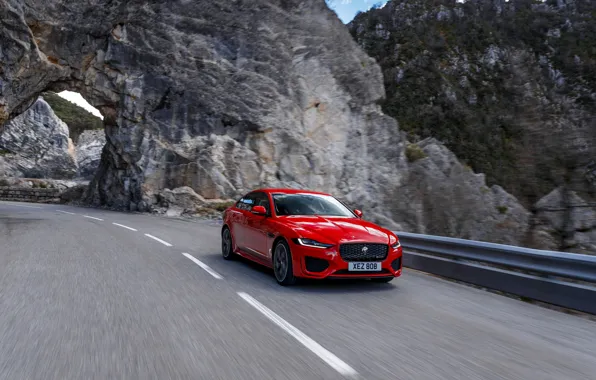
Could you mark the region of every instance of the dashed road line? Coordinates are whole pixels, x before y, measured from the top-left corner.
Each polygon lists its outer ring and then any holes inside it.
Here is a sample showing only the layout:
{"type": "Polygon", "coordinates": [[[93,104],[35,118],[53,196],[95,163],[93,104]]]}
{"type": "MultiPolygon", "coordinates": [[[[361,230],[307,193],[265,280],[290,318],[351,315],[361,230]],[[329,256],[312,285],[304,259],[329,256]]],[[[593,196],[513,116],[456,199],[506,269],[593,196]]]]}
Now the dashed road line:
{"type": "Polygon", "coordinates": [[[137,229],[120,224],[116,223],[112,223],[112,224],[132,231],[137,231],[137,229]]]}
{"type": "Polygon", "coordinates": [[[103,219],[98,218],[86,215],[83,215],[85,218],[94,219],[94,220],[103,221],[103,219]]]}
{"type": "Polygon", "coordinates": [[[354,369],[309,337],[268,308],[248,294],[243,292],[236,293],[248,303],[297,340],[342,375],[347,377],[356,378],[358,374],[354,369]]]}
{"type": "Polygon", "coordinates": [[[192,261],[203,269],[216,279],[222,279],[224,278],[206,264],[197,259],[191,255],[187,253],[182,253],[183,255],[192,261]]]}
{"type": "Polygon", "coordinates": [[[146,234],[144,235],[159,242],[169,247],[170,247],[173,245],[169,243],[152,235],[148,234],[146,234]]]}
{"type": "Polygon", "coordinates": [[[71,215],[77,215],[74,213],[65,211],[59,210],[55,210],[58,212],[71,215]]]}

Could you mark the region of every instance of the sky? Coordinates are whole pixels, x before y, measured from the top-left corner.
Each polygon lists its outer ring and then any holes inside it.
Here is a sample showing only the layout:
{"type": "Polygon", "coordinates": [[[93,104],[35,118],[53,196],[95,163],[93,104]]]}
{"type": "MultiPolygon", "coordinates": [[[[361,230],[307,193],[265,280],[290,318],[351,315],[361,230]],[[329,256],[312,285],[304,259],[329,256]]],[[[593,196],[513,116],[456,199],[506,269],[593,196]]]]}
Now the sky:
{"type": "Polygon", "coordinates": [[[388,2],[385,0],[327,0],[328,5],[335,11],[342,22],[347,23],[351,21],[354,17],[358,11],[366,11],[370,9],[374,4],[378,4],[383,5],[388,2]]]}
{"type": "Polygon", "coordinates": [[[65,91],[58,93],[59,96],[76,104],[102,119],[103,117],[98,110],[89,104],[79,93],[70,91],[65,91]]]}
{"type": "MultiPolygon", "coordinates": [[[[326,0],[331,9],[333,9],[344,24],[350,22],[354,17],[358,11],[367,11],[375,4],[383,5],[388,2],[385,0],[326,0]]],[[[62,91],[58,95],[82,107],[98,117],[103,118],[97,109],[93,107],[78,93],[70,91],[62,91]]]]}

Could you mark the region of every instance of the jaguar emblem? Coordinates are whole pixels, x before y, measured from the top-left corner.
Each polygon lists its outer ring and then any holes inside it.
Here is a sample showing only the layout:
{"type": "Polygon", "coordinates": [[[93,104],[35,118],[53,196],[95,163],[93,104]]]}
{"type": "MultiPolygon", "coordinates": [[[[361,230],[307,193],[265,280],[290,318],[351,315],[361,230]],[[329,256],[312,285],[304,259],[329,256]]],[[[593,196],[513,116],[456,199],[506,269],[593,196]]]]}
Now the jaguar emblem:
{"type": "Polygon", "coordinates": [[[368,247],[366,246],[365,245],[362,249],[362,252],[365,253],[368,251],[368,247]]]}

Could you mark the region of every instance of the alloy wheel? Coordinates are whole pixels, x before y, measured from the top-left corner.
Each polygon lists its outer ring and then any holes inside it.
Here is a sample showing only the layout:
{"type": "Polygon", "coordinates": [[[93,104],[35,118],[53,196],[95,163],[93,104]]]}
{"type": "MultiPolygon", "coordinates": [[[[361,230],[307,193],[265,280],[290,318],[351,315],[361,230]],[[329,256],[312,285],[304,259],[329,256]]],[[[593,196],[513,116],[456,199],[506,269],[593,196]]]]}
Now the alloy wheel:
{"type": "Polygon", "coordinates": [[[286,247],[282,244],[278,244],[275,249],[274,262],[274,270],[276,278],[279,282],[283,282],[287,276],[288,266],[288,257],[286,247]]]}

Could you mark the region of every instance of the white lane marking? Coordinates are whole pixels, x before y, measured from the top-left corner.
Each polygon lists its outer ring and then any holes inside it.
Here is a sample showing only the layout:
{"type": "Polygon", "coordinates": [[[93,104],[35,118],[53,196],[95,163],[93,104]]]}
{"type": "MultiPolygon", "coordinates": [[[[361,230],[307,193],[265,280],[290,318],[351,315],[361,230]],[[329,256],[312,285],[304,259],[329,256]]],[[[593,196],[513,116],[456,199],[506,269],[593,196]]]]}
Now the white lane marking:
{"type": "Polygon", "coordinates": [[[216,272],[210,267],[204,263],[187,253],[182,253],[183,255],[192,261],[203,269],[216,279],[223,279],[223,277],[216,272]]]}
{"type": "Polygon", "coordinates": [[[55,210],[58,212],[71,215],[75,215],[75,213],[65,211],[59,210],[55,210]]]}
{"type": "Polygon", "coordinates": [[[133,231],[137,231],[137,229],[132,228],[121,224],[115,223],[111,223],[114,225],[127,229],[133,231]]]}
{"type": "Polygon", "coordinates": [[[243,292],[236,293],[252,306],[289,334],[314,353],[343,376],[355,377],[359,375],[354,369],[299,330],[272,311],[248,294],[243,292]]]}
{"type": "Polygon", "coordinates": [[[169,247],[170,247],[173,245],[169,243],[154,236],[149,234],[146,234],[144,235],[159,242],[169,247]]]}
{"type": "Polygon", "coordinates": [[[85,218],[94,219],[94,220],[103,221],[103,219],[98,218],[86,215],[83,215],[85,218]]]}

